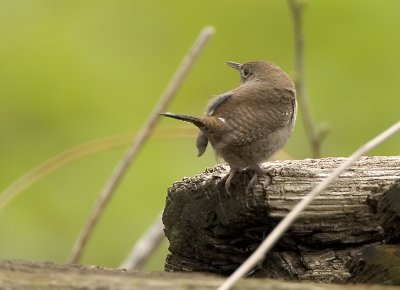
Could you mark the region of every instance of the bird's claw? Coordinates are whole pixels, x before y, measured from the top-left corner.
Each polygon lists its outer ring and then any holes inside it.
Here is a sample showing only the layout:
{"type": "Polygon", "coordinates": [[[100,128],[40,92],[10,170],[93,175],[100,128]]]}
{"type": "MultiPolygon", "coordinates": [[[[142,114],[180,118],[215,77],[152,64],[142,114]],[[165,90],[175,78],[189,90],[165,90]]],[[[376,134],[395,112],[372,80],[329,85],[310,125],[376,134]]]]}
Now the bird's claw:
{"type": "Polygon", "coordinates": [[[237,169],[233,169],[231,168],[230,172],[229,172],[226,180],[225,185],[224,187],[226,192],[228,195],[229,196],[231,196],[231,194],[230,190],[232,178],[233,178],[237,171],[237,169]]]}
{"type": "Polygon", "coordinates": [[[263,183],[262,182],[263,188],[265,191],[271,183],[272,181],[272,176],[268,170],[262,169],[260,167],[260,170],[256,170],[253,176],[246,187],[246,194],[250,193],[252,190],[252,188],[256,185],[257,181],[258,174],[262,174],[265,175],[265,179],[263,183]]]}

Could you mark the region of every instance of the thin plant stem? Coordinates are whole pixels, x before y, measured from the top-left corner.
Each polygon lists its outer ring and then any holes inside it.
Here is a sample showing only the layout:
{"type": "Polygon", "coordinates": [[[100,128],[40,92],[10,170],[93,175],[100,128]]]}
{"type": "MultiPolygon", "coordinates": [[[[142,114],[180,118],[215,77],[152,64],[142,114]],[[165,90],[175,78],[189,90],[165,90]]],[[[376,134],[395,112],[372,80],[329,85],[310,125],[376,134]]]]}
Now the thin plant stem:
{"type": "Polygon", "coordinates": [[[321,148],[322,136],[317,129],[314,123],[310,108],[309,102],[306,91],[305,76],[304,53],[304,43],[303,20],[304,0],[287,0],[293,17],[295,53],[295,69],[296,73],[295,78],[295,82],[299,106],[302,116],[304,127],[311,146],[312,154],[313,158],[319,158],[321,155],[321,148]]]}
{"type": "MultiPolygon", "coordinates": [[[[100,152],[129,145],[135,134],[125,133],[127,134],[122,134],[89,141],[75,146],[64,151],[48,159],[18,178],[3,190],[0,194],[0,211],[15,198],[19,194],[36,182],[52,173],[58,169],[70,163],[75,160],[100,152]]],[[[152,135],[152,139],[171,138],[192,138],[196,133],[195,128],[186,128],[182,127],[173,129],[167,128],[160,129],[152,135]]]]}
{"type": "Polygon", "coordinates": [[[14,198],[20,193],[37,181],[41,179],[65,165],[77,159],[102,151],[107,150],[127,144],[131,138],[132,134],[126,134],[91,141],[78,145],[64,151],[40,164],[39,165],[23,175],[13,182],[0,193],[0,209],[2,209],[14,198]]]}
{"type": "Polygon", "coordinates": [[[292,209],[289,213],[271,232],[268,236],[261,244],[243,264],[226,280],[224,282],[217,290],[229,290],[241,278],[251,271],[265,256],[280,238],[318,194],[319,194],[338,178],[338,176],[346,170],[363,155],[377,146],[396,133],[400,131],[400,120],[398,122],[362,146],[356,151],[327,177],[321,182],[306,196],[292,209]]]}
{"type": "Polygon", "coordinates": [[[134,139],[132,144],[123,158],[116,167],[110,178],[102,190],[87,221],[75,242],[68,259],[68,263],[79,263],[84,249],[99,219],[105,208],[133,160],[137,157],[138,153],[148,138],[159,119],[159,114],[166,110],[168,105],[176,94],[190,70],[208,41],[214,33],[215,29],[209,26],[204,28],[183,60],[164,91],[161,96],[157,104],[149,116],[138,136],[134,139]]]}
{"type": "Polygon", "coordinates": [[[165,238],[163,230],[164,226],[162,222],[162,212],[157,217],[157,218],[153,223],[135,244],[130,253],[123,263],[120,266],[120,268],[128,270],[138,270],[142,269],[154,252],[160,245],[165,238]]]}

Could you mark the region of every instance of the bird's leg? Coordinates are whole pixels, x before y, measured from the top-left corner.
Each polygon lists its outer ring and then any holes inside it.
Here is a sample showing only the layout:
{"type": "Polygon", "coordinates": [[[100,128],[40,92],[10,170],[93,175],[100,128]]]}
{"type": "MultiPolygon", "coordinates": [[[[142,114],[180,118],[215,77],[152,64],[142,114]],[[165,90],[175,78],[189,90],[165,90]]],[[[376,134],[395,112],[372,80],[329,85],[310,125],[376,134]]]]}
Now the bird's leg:
{"type": "Polygon", "coordinates": [[[228,195],[231,196],[230,190],[228,189],[230,189],[231,181],[234,176],[238,170],[239,169],[233,168],[231,168],[226,181],[225,184],[225,189],[228,195]]]}
{"type": "Polygon", "coordinates": [[[271,184],[273,175],[271,173],[268,169],[261,169],[263,174],[265,174],[265,179],[263,183],[263,188],[264,190],[271,184]]]}
{"type": "Polygon", "coordinates": [[[256,183],[258,175],[259,174],[265,174],[266,176],[265,180],[263,183],[263,187],[264,189],[268,187],[272,180],[272,178],[270,174],[267,169],[263,169],[258,165],[260,164],[257,164],[251,167],[255,172],[249,183],[246,188],[246,193],[249,193],[252,188],[256,183]]]}
{"type": "Polygon", "coordinates": [[[256,182],[258,173],[257,174],[257,170],[252,177],[250,181],[246,187],[246,194],[248,194],[252,191],[251,190],[254,186],[256,182]]]}

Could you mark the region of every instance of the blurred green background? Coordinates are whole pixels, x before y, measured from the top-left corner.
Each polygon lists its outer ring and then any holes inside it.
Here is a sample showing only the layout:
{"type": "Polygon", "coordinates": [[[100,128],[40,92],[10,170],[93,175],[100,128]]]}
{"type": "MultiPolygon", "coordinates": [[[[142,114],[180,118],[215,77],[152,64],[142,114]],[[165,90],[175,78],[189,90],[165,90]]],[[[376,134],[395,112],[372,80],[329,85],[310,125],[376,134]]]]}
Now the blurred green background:
{"type": "MultiPolygon", "coordinates": [[[[122,133],[137,132],[154,106],[175,69],[203,26],[211,24],[216,27],[217,32],[190,74],[169,110],[189,114],[200,115],[211,96],[229,90],[239,84],[238,75],[222,63],[228,60],[243,62],[256,59],[268,59],[278,64],[293,76],[294,71],[292,19],[285,0],[222,1],[103,1],[0,0],[0,130],[1,134],[0,151],[1,168],[0,189],[4,188],[20,176],[47,159],[73,146],[92,140],[122,133]]],[[[399,119],[400,97],[399,92],[400,0],[377,1],[315,1],[309,0],[305,14],[307,85],[313,115],[317,122],[327,124],[330,130],[322,149],[323,156],[346,156],[364,142],[399,119]]],[[[126,148],[119,148],[85,157],[54,172],[25,191],[0,212],[0,258],[19,258],[64,262],[99,192],[126,148]]],[[[214,156],[209,150],[203,158],[197,158],[193,138],[171,138],[151,140],[144,148],[100,222],[84,256],[82,263],[115,267],[123,260],[138,237],[152,222],[164,205],[167,187],[184,176],[191,176],[216,163],[214,156]]],[[[289,155],[298,159],[311,157],[300,116],[293,136],[284,149],[289,155]]],[[[400,137],[396,136],[370,154],[377,155],[398,155],[400,146],[400,137]]],[[[147,266],[147,270],[162,270],[167,243],[147,266]]],[[[171,120],[163,120],[159,128],[191,127],[171,120]]]]}

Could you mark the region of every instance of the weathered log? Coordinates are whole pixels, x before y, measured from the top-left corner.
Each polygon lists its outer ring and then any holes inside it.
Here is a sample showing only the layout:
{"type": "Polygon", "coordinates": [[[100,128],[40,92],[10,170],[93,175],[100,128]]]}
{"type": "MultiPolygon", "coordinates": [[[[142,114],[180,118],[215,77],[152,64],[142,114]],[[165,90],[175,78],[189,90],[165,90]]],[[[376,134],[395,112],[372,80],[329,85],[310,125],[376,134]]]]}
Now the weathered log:
{"type": "Polygon", "coordinates": [[[385,191],[372,195],[370,203],[377,216],[378,221],[384,231],[384,245],[380,244],[363,247],[358,255],[352,258],[346,265],[350,272],[351,276],[348,281],[354,283],[364,283],[362,282],[400,285],[400,180],[398,180],[385,191]]]}
{"type": "MultiPolygon", "coordinates": [[[[47,290],[86,290],[90,289],[113,290],[117,289],[132,290],[177,290],[181,289],[204,290],[213,290],[223,283],[223,278],[212,275],[179,273],[160,273],[158,272],[148,273],[107,269],[97,267],[70,265],[62,265],[46,262],[39,262],[16,260],[0,260],[0,289],[11,290],[30,290],[34,289],[47,290]]],[[[341,286],[317,283],[304,283],[298,284],[275,280],[246,279],[238,282],[237,286],[233,289],[252,290],[258,289],[261,290],[278,290],[282,289],[293,290],[338,290],[343,288],[341,286]]],[[[353,285],[345,288],[348,290],[362,290],[366,289],[373,290],[384,290],[399,289],[395,287],[374,285],[372,286],[360,285],[353,285]]]]}
{"type": "Polygon", "coordinates": [[[395,245],[373,245],[364,247],[358,256],[352,259],[347,265],[351,274],[348,282],[357,283],[374,283],[394,285],[400,285],[400,243],[395,245]]]}
{"type": "Polygon", "coordinates": [[[377,214],[379,218],[379,222],[383,229],[384,229],[386,242],[391,243],[400,243],[400,180],[398,180],[387,190],[384,192],[379,200],[377,210],[377,214]]]}
{"type": "MultiPolygon", "coordinates": [[[[224,190],[225,177],[230,167],[224,165],[219,165],[191,178],[186,178],[173,184],[169,189],[163,217],[166,235],[170,242],[169,252],[165,267],[166,271],[200,271],[227,275],[239,266],[254,250],[271,230],[310,190],[327,176],[346,159],[342,158],[303,159],[302,160],[276,161],[265,163],[272,179],[267,188],[262,187],[266,176],[259,176],[257,183],[252,189],[246,191],[246,187],[253,173],[246,170],[236,175],[232,182],[230,196],[224,190]]],[[[370,202],[370,195],[381,192],[400,178],[400,156],[381,157],[363,157],[319,195],[292,226],[271,252],[252,274],[259,277],[275,277],[293,280],[306,280],[332,282],[345,282],[352,276],[345,265],[353,257],[359,256],[361,247],[384,240],[384,232],[370,202]]]]}

